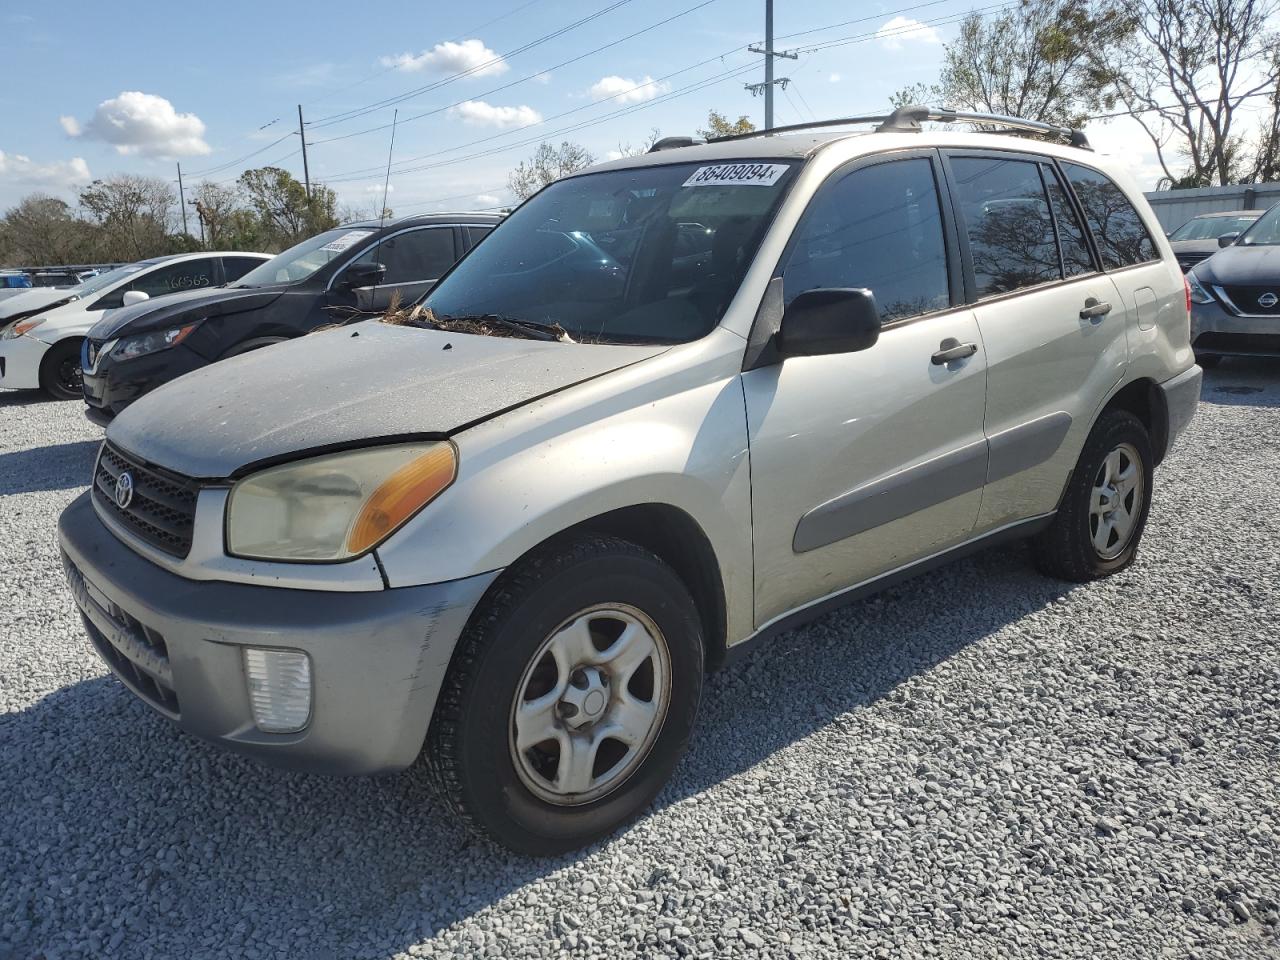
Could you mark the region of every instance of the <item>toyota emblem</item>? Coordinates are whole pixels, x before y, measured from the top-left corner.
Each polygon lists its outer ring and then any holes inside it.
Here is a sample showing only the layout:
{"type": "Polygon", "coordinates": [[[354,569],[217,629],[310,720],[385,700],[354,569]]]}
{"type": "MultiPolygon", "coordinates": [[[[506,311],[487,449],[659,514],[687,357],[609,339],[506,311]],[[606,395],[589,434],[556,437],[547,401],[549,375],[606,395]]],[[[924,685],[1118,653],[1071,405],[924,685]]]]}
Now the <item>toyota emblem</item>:
{"type": "Polygon", "coordinates": [[[114,490],[114,499],[117,506],[122,510],[127,509],[133,499],[134,491],[134,481],[131,473],[124,471],[117,477],[114,490]]]}
{"type": "Polygon", "coordinates": [[[1267,292],[1258,297],[1257,304],[1264,309],[1270,309],[1276,306],[1280,299],[1275,292],[1267,292]]]}

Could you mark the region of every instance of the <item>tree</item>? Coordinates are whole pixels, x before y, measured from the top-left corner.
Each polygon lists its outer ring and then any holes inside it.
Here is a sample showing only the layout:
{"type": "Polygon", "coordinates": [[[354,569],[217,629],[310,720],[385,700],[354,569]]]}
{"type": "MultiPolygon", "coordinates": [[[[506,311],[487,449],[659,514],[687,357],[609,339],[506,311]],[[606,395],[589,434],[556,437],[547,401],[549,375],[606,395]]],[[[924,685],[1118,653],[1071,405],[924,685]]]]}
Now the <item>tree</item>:
{"type": "Polygon", "coordinates": [[[736,121],[729,121],[724,115],[713,109],[708,112],[707,127],[697,130],[697,134],[704,139],[708,140],[720,137],[731,136],[753,132],[757,129],[747,115],[740,115],[736,121]]]}
{"type": "Polygon", "coordinates": [[[892,99],[895,106],[936,101],[950,108],[1014,116],[1070,127],[1080,127],[1091,113],[1113,105],[1115,97],[1109,72],[1101,66],[1132,29],[1131,19],[1114,0],[1021,0],[1018,7],[991,19],[974,12],[965,17],[956,40],[946,45],[938,84],[917,84],[899,91],[892,99]]]}
{"type": "Polygon", "coordinates": [[[0,223],[0,254],[5,262],[17,265],[56,265],[84,262],[92,258],[93,237],[87,224],[75,217],[69,205],[60,199],[40,194],[32,194],[22,199],[17,206],[7,211],[0,223]]]}
{"type": "Polygon", "coordinates": [[[102,180],[96,180],[80,191],[79,198],[81,207],[97,227],[98,256],[107,260],[134,261],[169,252],[170,246],[167,242],[177,198],[175,190],[165,179],[133,175],[118,175],[102,180]]]}
{"type": "Polygon", "coordinates": [[[317,233],[337,225],[337,197],[333,190],[320,184],[313,184],[309,201],[304,186],[285,170],[274,166],[248,170],[241,174],[239,181],[251,208],[258,216],[270,246],[282,249],[317,233]]]}
{"type": "Polygon", "coordinates": [[[228,238],[235,214],[242,209],[242,198],[238,188],[204,180],[193,191],[193,204],[201,225],[207,249],[227,249],[228,238]]]}
{"type": "Polygon", "coordinates": [[[660,129],[655,126],[638,146],[629,141],[625,142],[619,141],[616,150],[610,154],[611,158],[616,152],[617,158],[621,158],[642,155],[650,151],[661,135],[660,129]]]}
{"type": "Polygon", "coordinates": [[[508,183],[511,190],[519,200],[524,200],[555,180],[589,166],[596,161],[594,157],[584,146],[564,140],[558,147],[546,142],[541,143],[532,158],[522,162],[509,174],[508,183]]]}
{"type": "Polygon", "coordinates": [[[1280,84],[1280,39],[1268,26],[1280,7],[1278,0],[1136,0],[1133,17],[1135,30],[1116,61],[1124,66],[1110,74],[1115,95],[1131,110],[1152,141],[1167,182],[1191,186],[1229,184],[1242,176],[1274,174],[1276,85],[1280,84]],[[1271,96],[1270,127],[1264,123],[1254,163],[1248,157],[1250,146],[1236,123],[1238,108],[1261,95],[1271,96]]]}

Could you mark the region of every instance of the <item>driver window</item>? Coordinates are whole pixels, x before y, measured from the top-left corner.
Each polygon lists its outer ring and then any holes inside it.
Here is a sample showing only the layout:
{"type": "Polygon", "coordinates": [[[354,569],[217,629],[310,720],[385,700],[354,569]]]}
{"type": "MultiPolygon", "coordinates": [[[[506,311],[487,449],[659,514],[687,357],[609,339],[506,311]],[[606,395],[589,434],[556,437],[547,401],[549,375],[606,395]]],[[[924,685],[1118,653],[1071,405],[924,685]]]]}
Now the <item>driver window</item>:
{"type": "Polygon", "coordinates": [[[936,183],[931,162],[923,157],[887,162],[856,170],[823,187],[810,204],[796,232],[796,242],[783,271],[784,300],[789,303],[802,292],[825,288],[869,288],[873,293],[882,319],[887,322],[950,307],[946,250],[936,183]]]}
{"type": "Polygon", "coordinates": [[[357,259],[352,265],[380,263],[387,268],[381,285],[412,283],[438,279],[451,267],[456,258],[453,229],[448,227],[422,229],[400,234],[376,244],[357,259]]]}

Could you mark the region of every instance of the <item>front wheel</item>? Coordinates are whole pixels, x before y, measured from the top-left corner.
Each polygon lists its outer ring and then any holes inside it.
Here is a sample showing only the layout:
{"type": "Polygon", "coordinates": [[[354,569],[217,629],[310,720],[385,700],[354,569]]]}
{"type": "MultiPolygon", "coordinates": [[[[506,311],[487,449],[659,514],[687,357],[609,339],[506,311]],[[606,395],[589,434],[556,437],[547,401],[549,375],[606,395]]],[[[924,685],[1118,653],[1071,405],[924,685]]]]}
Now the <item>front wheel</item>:
{"type": "Polygon", "coordinates": [[[40,386],[53,399],[64,400],[83,399],[81,360],[81,339],[70,339],[58,342],[47,351],[40,365],[40,386]]]}
{"type": "Polygon", "coordinates": [[[688,743],[700,698],[703,669],[703,645],[696,607],[683,583],[662,560],[637,545],[611,537],[585,536],[533,555],[506,573],[484,600],[461,638],[442,691],[426,746],[427,763],[447,802],[473,829],[520,853],[548,855],[575,849],[608,834],[640,813],[663,787],[688,743]]]}
{"type": "Polygon", "coordinates": [[[1113,574],[1127,567],[1135,557],[1148,516],[1153,475],[1153,458],[1149,434],[1140,420],[1129,411],[1115,410],[1103,414],[1088,438],[1051,526],[1033,540],[1033,551],[1038,568],[1047,575],[1074,582],[1084,582],[1113,574]]]}

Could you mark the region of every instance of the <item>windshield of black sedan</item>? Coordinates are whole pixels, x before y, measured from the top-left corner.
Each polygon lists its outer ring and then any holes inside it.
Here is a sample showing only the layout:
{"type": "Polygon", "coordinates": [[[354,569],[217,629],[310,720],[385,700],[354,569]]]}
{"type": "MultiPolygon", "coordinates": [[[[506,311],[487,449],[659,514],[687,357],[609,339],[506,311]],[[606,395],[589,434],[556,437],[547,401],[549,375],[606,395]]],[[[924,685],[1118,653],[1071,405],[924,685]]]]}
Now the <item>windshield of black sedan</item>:
{"type": "Polygon", "coordinates": [[[1265,213],[1246,231],[1238,242],[1242,245],[1248,246],[1257,245],[1275,245],[1280,244],[1280,204],[1273,206],[1265,213]]]}
{"type": "Polygon", "coordinates": [[[794,163],[749,161],[726,163],[690,163],[634,168],[589,174],[556,182],[515,211],[435,288],[423,303],[438,317],[492,315],[561,328],[575,341],[670,343],[690,341],[704,336],[719,322],[752,259],[794,171],[794,163]]]}
{"type": "Polygon", "coordinates": [[[361,242],[377,232],[370,228],[344,228],[327,231],[293,246],[245,274],[232,286],[247,287],[297,283],[306,280],[336,257],[349,256],[361,242]]]}
{"type": "Polygon", "coordinates": [[[1215,239],[1227,233],[1239,233],[1245,231],[1257,218],[1249,215],[1248,217],[1203,217],[1190,219],[1168,236],[1171,241],[1182,241],[1215,239]]]}

